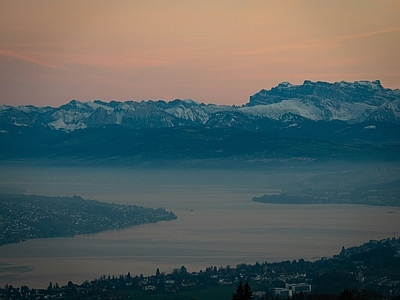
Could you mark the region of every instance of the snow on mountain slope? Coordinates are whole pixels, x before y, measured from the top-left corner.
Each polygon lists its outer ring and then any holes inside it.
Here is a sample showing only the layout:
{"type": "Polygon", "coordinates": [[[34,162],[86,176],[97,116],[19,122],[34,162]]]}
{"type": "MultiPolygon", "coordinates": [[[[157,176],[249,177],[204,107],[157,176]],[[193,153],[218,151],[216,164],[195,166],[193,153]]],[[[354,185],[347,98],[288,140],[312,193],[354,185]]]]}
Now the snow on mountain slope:
{"type": "Polygon", "coordinates": [[[297,99],[292,99],[290,100],[284,100],[280,102],[266,105],[261,105],[239,108],[242,112],[253,115],[257,117],[264,117],[276,120],[280,120],[283,115],[289,113],[302,116],[311,120],[319,120],[323,119],[321,111],[316,108],[312,103],[305,103],[297,99]]]}
{"type": "Polygon", "coordinates": [[[398,99],[397,99],[390,103],[390,106],[393,113],[396,118],[396,119],[400,119],[400,98],[398,99]]]}
{"type": "Polygon", "coordinates": [[[175,100],[167,104],[166,102],[166,108],[163,110],[166,112],[177,118],[187,120],[194,122],[204,123],[208,118],[208,114],[203,110],[199,104],[193,101],[194,102],[175,100]]]}
{"type": "Polygon", "coordinates": [[[241,108],[240,110],[245,113],[251,114],[258,117],[264,117],[276,120],[280,120],[282,116],[288,113],[301,116],[308,119],[316,121],[321,120],[330,121],[335,120],[339,120],[351,123],[357,123],[365,121],[368,115],[366,112],[371,112],[377,109],[373,106],[362,103],[336,103],[326,99],[320,99],[320,100],[317,106],[313,101],[296,99],[291,99],[289,100],[284,100],[280,102],[267,105],[261,105],[245,107],[241,108]]]}

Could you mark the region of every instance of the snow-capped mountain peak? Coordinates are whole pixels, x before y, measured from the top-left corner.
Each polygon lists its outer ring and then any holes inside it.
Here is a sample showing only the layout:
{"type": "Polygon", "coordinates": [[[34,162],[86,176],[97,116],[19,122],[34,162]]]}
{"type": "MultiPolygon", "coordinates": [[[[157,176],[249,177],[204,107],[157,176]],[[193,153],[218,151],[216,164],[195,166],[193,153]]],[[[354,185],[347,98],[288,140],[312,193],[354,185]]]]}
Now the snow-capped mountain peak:
{"type": "Polygon", "coordinates": [[[268,90],[264,89],[250,97],[250,101],[242,107],[199,103],[190,99],[167,101],[128,101],[122,102],[116,101],[104,102],[100,100],[84,102],[73,100],[59,107],[37,107],[30,105],[14,107],[5,105],[0,106],[0,126],[42,126],[57,130],[71,131],[91,127],[100,127],[114,124],[130,128],[151,128],[201,125],[252,128],[258,128],[260,122],[267,119],[271,120],[288,122],[295,118],[294,122],[298,123],[298,118],[316,121],[330,121],[337,120],[352,123],[358,123],[373,120],[381,122],[400,123],[400,89],[392,90],[383,87],[379,80],[371,81],[360,80],[352,83],[344,81],[332,83],[306,81],[301,85],[294,85],[288,82],[283,82],[268,90]]]}

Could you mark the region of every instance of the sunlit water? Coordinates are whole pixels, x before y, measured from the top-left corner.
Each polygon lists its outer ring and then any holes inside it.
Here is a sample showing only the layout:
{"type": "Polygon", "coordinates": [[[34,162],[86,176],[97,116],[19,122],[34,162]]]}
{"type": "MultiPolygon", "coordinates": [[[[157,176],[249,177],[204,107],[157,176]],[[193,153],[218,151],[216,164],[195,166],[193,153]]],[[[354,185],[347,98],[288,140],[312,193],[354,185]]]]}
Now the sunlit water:
{"type": "Polygon", "coordinates": [[[400,208],[351,205],[271,205],[252,202],[251,197],[276,192],[280,182],[301,175],[270,173],[255,171],[205,171],[102,169],[55,168],[51,169],[27,168],[1,169],[1,186],[8,188],[21,188],[28,194],[53,195],[80,195],[86,198],[125,204],[129,203],[153,207],[163,207],[174,212],[179,218],[174,221],[148,224],[117,231],[108,231],[97,234],[65,238],[39,239],[0,247],[0,287],[10,283],[15,286],[46,287],[50,281],[65,285],[69,280],[78,283],[110,274],[152,275],[158,267],[161,271],[168,272],[183,265],[190,271],[196,271],[211,266],[221,266],[270,261],[292,260],[302,258],[311,260],[317,257],[338,254],[343,246],[348,247],[358,245],[373,239],[381,239],[393,236],[394,232],[400,232],[400,208]]]}

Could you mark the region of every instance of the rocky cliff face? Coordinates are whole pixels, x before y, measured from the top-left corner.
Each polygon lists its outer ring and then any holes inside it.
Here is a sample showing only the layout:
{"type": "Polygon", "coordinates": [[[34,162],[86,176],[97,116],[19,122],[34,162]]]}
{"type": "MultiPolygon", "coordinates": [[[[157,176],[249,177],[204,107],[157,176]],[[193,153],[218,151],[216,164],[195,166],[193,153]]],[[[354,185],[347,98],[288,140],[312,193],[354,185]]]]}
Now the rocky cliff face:
{"type": "Polygon", "coordinates": [[[262,90],[250,97],[250,101],[247,105],[248,111],[262,111],[262,116],[274,119],[279,119],[286,113],[297,115],[313,120],[323,120],[328,121],[335,120],[339,120],[351,123],[358,123],[371,120],[386,122],[397,123],[400,121],[400,91],[383,88],[379,80],[371,82],[367,81],[358,81],[351,83],[342,81],[333,83],[304,81],[303,85],[292,85],[289,83],[282,83],[270,90],[262,90]]]}
{"type": "Polygon", "coordinates": [[[346,81],[332,83],[322,82],[312,82],[307,80],[301,85],[293,85],[287,82],[280,83],[279,85],[269,90],[263,90],[250,97],[250,101],[249,105],[254,105],[278,103],[284,100],[293,99],[300,99],[304,100],[309,99],[330,99],[338,102],[357,103],[362,102],[371,105],[378,106],[383,104],[388,100],[390,101],[397,97],[398,98],[400,94],[398,90],[392,91],[393,90],[383,88],[379,80],[370,82],[368,81],[357,81],[353,83],[345,82],[346,81]]]}

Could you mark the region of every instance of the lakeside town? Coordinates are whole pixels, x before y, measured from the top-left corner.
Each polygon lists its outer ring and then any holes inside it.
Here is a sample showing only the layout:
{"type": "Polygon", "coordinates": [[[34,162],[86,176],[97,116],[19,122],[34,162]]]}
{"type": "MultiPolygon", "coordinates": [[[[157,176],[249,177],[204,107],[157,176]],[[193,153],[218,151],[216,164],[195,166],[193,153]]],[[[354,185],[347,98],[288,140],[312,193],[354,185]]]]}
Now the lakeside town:
{"type": "Polygon", "coordinates": [[[5,194],[0,196],[0,246],[6,244],[23,242],[28,239],[55,237],[68,237],[83,234],[90,234],[113,229],[120,229],[135,225],[164,221],[173,220],[177,218],[175,214],[162,208],[153,209],[134,205],[125,205],[103,202],[92,200],[85,200],[79,196],[67,197],[55,197],[32,195],[19,195],[5,194]]]}
{"type": "Polygon", "coordinates": [[[27,286],[15,287],[8,285],[0,289],[0,299],[199,299],[230,299],[238,285],[245,282],[250,286],[253,299],[284,299],[288,298],[297,299],[344,299],[350,295],[354,299],[400,299],[400,238],[394,238],[377,241],[372,240],[360,246],[345,249],[344,246],[340,253],[331,257],[324,257],[312,262],[303,259],[270,263],[266,262],[251,264],[240,264],[235,267],[228,266],[224,267],[212,266],[200,271],[190,272],[183,266],[167,274],[157,269],[154,275],[147,276],[126,274],[122,275],[103,275],[96,279],[77,284],[70,281],[65,285],[61,286],[57,283],[50,282],[46,289],[31,289],[27,286]]]}

